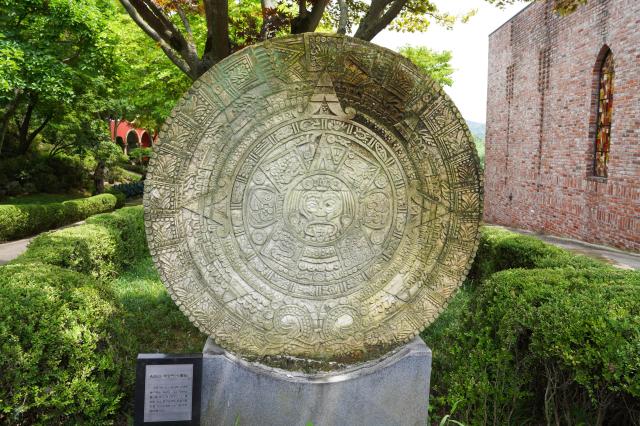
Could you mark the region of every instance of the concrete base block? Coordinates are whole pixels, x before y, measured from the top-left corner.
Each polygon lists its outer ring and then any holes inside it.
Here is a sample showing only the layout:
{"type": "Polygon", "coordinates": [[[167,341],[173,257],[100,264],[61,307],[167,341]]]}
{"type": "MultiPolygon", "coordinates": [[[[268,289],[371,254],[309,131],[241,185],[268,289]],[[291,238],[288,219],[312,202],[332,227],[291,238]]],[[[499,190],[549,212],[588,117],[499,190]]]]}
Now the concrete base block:
{"type": "Polygon", "coordinates": [[[248,425],[275,426],[303,426],[311,422],[316,426],[354,426],[358,425],[381,426],[426,425],[432,352],[419,337],[390,355],[349,369],[328,373],[308,374],[283,370],[245,361],[219,347],[209,338],[203,352],[202,379],[201,424],[220,426],[248,425]]]}

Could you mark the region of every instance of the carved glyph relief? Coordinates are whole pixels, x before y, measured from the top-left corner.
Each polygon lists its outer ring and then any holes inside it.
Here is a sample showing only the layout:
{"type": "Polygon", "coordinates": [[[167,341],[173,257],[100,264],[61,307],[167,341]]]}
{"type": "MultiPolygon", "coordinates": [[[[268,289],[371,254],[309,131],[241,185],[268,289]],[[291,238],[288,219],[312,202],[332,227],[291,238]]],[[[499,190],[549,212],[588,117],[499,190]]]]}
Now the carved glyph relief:
{"type": "Polygon", "coordinates": [[[149,167],[144,200],[147,233],[151,254],[173,299],[194,324],[230,351],[252,357],[283,355],[330,361],[365,361],[411,339],[435,319],[466,275],[476,249],[481,202],[480,170],[472,139],[462,117],[440,87],[403,57],[375,45],[343,36],[306,34],[276,39],[244,49],[220,62],[194,83],[165,124],[149,167]]]}

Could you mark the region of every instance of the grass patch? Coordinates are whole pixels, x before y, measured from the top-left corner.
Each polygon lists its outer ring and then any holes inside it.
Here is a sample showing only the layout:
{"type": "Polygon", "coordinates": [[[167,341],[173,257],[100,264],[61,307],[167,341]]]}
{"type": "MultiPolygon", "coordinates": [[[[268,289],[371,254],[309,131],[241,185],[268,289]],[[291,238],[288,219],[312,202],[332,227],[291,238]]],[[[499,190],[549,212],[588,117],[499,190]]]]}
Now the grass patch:
{"type": "Polygon", "coordinates": [[[122,412],[122,423],[133,417],[133,412],[136,358],[138,353],[199,353],[203,349],[207,336],[201,333],[176,306],[162,283],[150,257],[146,256],[130,268],[122,275],[110,283],[111,290],[121,307],[119,318],[114,327],[116,337],[122,350],[123,380],[123,390],[125,394],[122,412]]]}
{"type": "Polygon", "coordinates": [[[178,308],[169,295],[165,287],[162,283],[150,257],[145,257],[132,267],[119,278],[111,282],[111,288],[116,298],[122,305],[124,311],[123,328],[130,337],[135,336],[135,342],[132,341],[130,347],[134,356],[139,352],[163,352],[168,353],[201,352],[207,337],[198,330],[178,308]]]}

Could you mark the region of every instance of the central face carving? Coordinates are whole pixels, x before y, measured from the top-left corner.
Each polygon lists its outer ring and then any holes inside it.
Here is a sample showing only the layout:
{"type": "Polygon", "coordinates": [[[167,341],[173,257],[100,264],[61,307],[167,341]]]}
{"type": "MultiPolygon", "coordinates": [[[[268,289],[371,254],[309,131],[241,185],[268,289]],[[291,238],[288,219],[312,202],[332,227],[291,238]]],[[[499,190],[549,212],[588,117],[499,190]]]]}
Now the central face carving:
{"type": "Polygon", "coordinates": [[[376,140],[378,136],[354,123],[347,126],[340,120],[306,118],[276,128],[267,135],[269,146],[258,140],[249,151],[249,162],[241,163],[239,169],[244,177],[235,185],[240,211],[231,210],[233,229],[244,229],[235,240],[241,256],[251,259],[249,267],[271,285],[305,297],[325,297],[324,294],[347,294],[356,290],[365,282],[363,273],[385,260],[381,256],[384,251],[394,253],[405,224],[403,214],[398,212],[396,198],[405,190],[400,178],[393,179],[391,172],[400,169],[392,153],[376,140]],[[332,127],[332,131],[321,132],[321,126],[332,127]],[[400,230],[392,235],[393,228],[400,230]]]}
{"type": "Polygon", "coordinates": [[[333,242],[341,236],[353,222],[355,211],[355,201],[353,193],[346,184],[336,177],[326,174],[316,174],[303,178],[292,190],[285,201],[286,215],[288,221],[298,238],[307,243],[323,245],[333,242]]]}

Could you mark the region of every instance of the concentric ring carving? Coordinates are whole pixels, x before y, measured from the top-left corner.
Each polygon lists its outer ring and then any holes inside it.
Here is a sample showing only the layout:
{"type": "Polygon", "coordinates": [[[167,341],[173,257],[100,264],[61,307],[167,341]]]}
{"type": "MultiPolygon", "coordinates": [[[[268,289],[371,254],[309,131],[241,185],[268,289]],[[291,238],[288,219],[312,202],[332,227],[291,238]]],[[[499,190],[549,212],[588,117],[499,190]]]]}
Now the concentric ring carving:
{"type": "Polygon", "coordinates": [[[287,355],[312,359],[364,361],[411,339],[437,316],[466,275],[476,249],[481,207],[480,169],[471,136],[461,115],[439,86],[400,55],[366,42],[336,35],[306,34],[275,39],[243,50],[223,60],[194,83],[165,124],[150,164],[145,189],[145,220],[150,250],[163,281],[177,304],[199,328],[229,350],[251,357],[287,355]]]}

